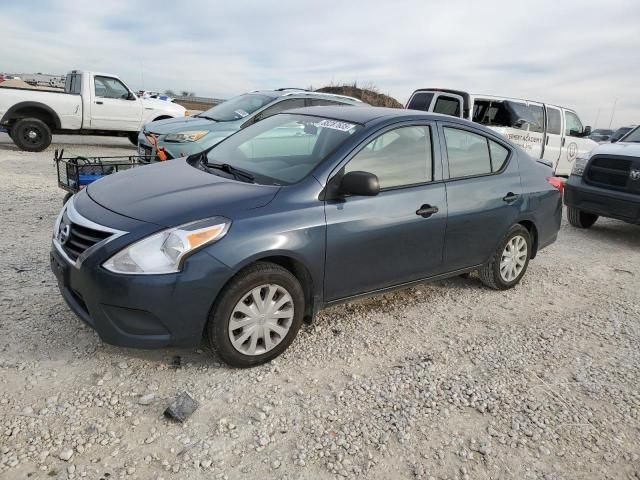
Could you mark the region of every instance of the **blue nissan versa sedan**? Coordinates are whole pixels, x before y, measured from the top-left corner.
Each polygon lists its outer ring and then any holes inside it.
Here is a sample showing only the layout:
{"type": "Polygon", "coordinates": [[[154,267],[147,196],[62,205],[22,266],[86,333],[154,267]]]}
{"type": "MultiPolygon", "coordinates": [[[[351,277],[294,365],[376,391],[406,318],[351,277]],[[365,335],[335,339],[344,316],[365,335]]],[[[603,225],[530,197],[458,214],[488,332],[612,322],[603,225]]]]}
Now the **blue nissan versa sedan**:
{"type": "Polygon", "coordinates": [[[561,220],[561,189],[548,166],[536,161],[509,141],[483,126],[452,117],[407,110],[376,108],[312,107],[277,114],[236,133],[208,151],[183,159],[121,172],[91,184],[66,204],[55,224],[50,262],[69,307],[108,343],[134,347],[190,346],[199,344],[204,333],[225,363],[242,368],[271,360],[289,347],[304,319],[309,320],[322,307],[422,281],[439,279],[478,270],[481,281],[493,289],[507,289],[519,283],[535,253],[556,240],[561,220]]]}

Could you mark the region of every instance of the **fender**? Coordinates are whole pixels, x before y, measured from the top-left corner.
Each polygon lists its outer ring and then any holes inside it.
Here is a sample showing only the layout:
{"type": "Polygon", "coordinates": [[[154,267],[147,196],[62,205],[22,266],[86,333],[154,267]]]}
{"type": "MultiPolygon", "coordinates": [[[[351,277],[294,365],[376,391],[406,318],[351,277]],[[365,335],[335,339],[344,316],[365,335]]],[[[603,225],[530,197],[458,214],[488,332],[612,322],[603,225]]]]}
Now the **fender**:
{"type": "Polygon", "coordinates": [[[0,121],[0,124],[4,125],[14,118],[14,114],[21,109],[25,108],[34,109],[39,109],[44,111],[52,118],[54,123],[53,127],[56,129],[61,129],[61,123],[58,115],[52,108],[45,104],[39,102],[29,101],[25,101],[16,104],[9,108],[0,121]]]}

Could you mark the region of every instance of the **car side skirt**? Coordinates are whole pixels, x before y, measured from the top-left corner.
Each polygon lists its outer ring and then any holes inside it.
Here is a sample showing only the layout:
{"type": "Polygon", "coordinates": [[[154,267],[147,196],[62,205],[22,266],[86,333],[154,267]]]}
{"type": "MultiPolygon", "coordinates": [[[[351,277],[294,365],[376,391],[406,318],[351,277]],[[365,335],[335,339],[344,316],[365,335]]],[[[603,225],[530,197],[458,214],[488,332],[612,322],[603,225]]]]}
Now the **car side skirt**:
{"type": "Polygon", "coordinates": [[[470,267],[468,267],[429,277],[425,277],[420,279],[391,286],[366,292],[355,295],[334,300],[327,302],[323,305],[323,308],[327,308],[333,306],[350,302],[359,299],[370,297],[397,290],[408,288],[416,285],[440,280],[457,276],[465,273],[469,273],[477,270],[483,265],[481,264],[470,267]]]}

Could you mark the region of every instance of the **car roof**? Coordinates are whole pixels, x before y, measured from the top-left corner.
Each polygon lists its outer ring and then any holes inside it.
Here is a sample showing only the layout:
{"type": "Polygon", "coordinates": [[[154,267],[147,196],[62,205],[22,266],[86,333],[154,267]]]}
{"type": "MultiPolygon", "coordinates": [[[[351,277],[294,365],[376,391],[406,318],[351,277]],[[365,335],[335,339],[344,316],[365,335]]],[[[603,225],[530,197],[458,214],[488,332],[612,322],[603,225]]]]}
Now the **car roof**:
{"type": "Polygon", "coordinates": [[[347,103],[366,105],[366,104],[357,98],[344,95],[334,94],[322,92],[318,92],[295,88],[281,88],[283,89],[269,90],[255,90],[247,93],[250,94],[256,94],[269,96],[274,99],[282,97],[301,98],[321,98],[329,100],[341,101],[347,103]]]}
{"type": "Polygon", "coordinates": [[[360,124],[365,124],[377,119],[385,117],[417,117],[424,118],[439,117],[441,115],[411,110],[391,108],[364,106],[357,108],[346,108],[342,106],[317,106],[315,107],[307,107],[288,110],[285,113],[292,113],[304,115],[311,115],[360,124]]]}
{"type": "Polygon", "coordinates": [[[364,125],[378,119],[413,119],[436,120],[454,123],[462,123],[483,130],[491,131],[478,124],[456,117],[436,113],[405,109],[367,106],[363,106],[356,108],[346,108],[342,106],[317,106],[315,107],[307,107],[288,110],[282,113],[291,113],[316,116],[364,125]]]}

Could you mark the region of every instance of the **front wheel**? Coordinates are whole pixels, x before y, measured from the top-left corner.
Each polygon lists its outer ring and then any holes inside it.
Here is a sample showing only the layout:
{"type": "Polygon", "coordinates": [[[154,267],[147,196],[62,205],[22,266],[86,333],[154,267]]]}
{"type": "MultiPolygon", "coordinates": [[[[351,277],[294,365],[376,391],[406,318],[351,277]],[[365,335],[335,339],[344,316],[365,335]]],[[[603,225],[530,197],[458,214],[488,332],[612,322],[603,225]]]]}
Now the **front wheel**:
{"type": "Polygon", "coordinates": [[[133,133],[129,133],[127,137],[128,137],[129,141],[135,146],[139,145],[138,144],[138,139],[139,133],[137,132],[131,132],[133,133]]]}
{"type": "Polygon", "coordinates": [[[573,207],[567,207],[567,217],[570,224],[575,227],[580,228],[586,229],[591,227],[595,223],[598,218],[598,215],[585,212],[573,207]]]}
{"type": "Polygon", "coordinates": [[[531,237],[527,229],[521,225],[518,224],[511,227],[506,236],[497,249],[489,262],[482,267],[479,271],[481,281],[487,286],[494,289],[505,290],[513,287],[519,282],[526,272],[531,255],[532,247],[531,237]]]}
{"type": "Polygon", "coordinates": [[[209,342],[212,348],[224,362],[233,367],[250,367],[265,363],[280,355],[294,340],[302,323],[305,307],[305,299],[302,287],[296,277],[287,270],[273,263],[261,262],[248,267],[235,276],[220,294],[212,310],[207,326],[209,342]]]}

